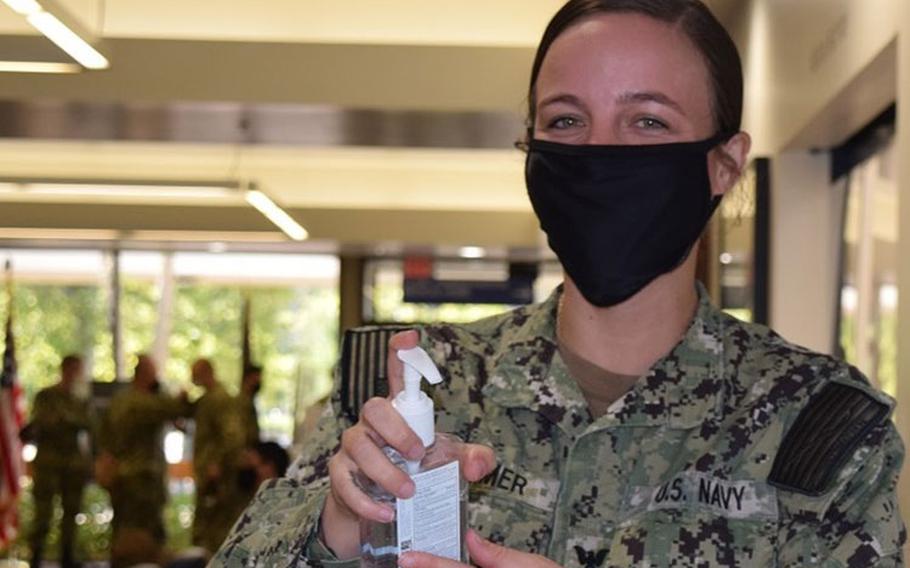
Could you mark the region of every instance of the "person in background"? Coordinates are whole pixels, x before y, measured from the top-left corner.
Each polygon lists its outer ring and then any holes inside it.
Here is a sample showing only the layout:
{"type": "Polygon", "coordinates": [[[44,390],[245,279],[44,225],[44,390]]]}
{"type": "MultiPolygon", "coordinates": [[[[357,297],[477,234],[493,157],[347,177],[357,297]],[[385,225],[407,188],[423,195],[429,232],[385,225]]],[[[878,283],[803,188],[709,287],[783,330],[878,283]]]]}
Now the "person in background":
{"type": "Polygon", "coordinates": [[[199,359],[192,364],[191,373],[193,383],[206,391],[196,403],[193,457],[193,466],[196,485],[196,504],[193,528],[193,543],[210,551],[216,550],[227,534],[236,517],[234,503],[237,490],[233,482],[245,445],[245,433],[243,427],[243,416],[238,413],[233,399],[217,381],[212,363],[206,359],[199,359]]]}
{"type": "Polygon", "coordinates": [[[193,410],[184,393],[179,398],[161,394],[155,362],[149,355],[141,354],[138,358],[132,383],[114,396],[102,425],[100,440],[102,452],[99,461],[110,464],[112,471],[108,485],[113,509],[111,567],[129,566],[136,563],[159,561],[165,540],[165,532],[162,514],[167,500],[167,466],[163,445],[164,427],[181,417],[189,417],[193,410]]]}
{"type": "Polygon", "coordinates": [[[32,555],[31,567],[40,567],[43,556],[43,549],[53,516],[55,495],[60,496],[63,511],[60,534],[60,564],[62,568],[74,567],[75,518],[80,509],[83,491],[91,470],[91,447],[92,418],[89,403],[74,396],[74,385],[81,379],[84,369],[83,362],[79,355],[64,356],[61,365],[61,375],[58,383],[42,390],[36,395],[29,428],[37,447],[37,453],[33,465],[34,476],[33,493],[35,505],[35,514],[30,540],[32,555]]]}
{"type": "Polygon", "coordinates": [[[258,443],[248,450],[246,464],[239,472],[238,479],[241,488],[247,496],[245,506],[258,488],[267,480],[283,477],[288,469],[290,462],[289,454],[281,445],[272,441],[258,443]]]}
{"type": "Polygon", "coordinates": [[[242,378],[240,391],[237,400],[243,424],[246,447],[250,448],[256,445],[260,439],[260,433],[257,410],[255,404],[255,399],[262,386],[262,367],[255,365],[250,365],[244,369],[242,378]]]}

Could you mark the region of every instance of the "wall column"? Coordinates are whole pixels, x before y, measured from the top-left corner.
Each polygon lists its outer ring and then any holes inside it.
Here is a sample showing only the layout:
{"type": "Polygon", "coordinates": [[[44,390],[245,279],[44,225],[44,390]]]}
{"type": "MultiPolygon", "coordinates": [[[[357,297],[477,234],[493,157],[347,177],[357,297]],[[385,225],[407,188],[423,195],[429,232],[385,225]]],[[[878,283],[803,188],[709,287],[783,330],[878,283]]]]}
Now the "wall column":
{"type": "Polygon", "coordinates": [[[363,324],[364,292],[364,257],[341,255],[340,260],[339,291],[340,309],[340,324],[339,331],[340,335],[346,330],[363,324]]]}
{"type": "Polygon", "coordinates": [[[769,325],[789,341],[823,353],[831,353],[836,304],[839,236],[837,232],[840,209],[836,192],[831,190],[830,181],[829,154],[814,154],[804,151],[793,151],[774,156],[771,161],[771,217],[770,254],[771,260],[769,286],[770,296],[774,299],[770,306],[769,325]]]}

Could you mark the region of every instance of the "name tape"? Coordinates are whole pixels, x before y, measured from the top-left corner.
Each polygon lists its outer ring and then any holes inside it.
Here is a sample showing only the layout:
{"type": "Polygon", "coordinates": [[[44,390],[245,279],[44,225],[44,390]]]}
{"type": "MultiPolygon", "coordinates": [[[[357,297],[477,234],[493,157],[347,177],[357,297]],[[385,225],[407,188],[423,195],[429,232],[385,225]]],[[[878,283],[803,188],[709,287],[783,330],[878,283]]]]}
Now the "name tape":
{"type": "Polygon", "coordinates": [[[643,512],[667,509],[697,509],[706,510],[732,519],[778,519],[777,490],[765,482],[749,480],[734,481],[716,478],[705,474],[693,472],[682,472],[660,486],[634,486],[626,496],[624,508],[629,517],[643,512]]]}

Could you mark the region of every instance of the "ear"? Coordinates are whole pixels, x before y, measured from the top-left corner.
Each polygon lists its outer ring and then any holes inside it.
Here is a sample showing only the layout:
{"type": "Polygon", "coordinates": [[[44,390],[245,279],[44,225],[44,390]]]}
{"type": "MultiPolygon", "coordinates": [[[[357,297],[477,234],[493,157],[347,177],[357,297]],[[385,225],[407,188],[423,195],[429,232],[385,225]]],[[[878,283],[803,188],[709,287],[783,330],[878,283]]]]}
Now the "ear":
{"type": "Polygon", "coordinates": [[[717,196],[723,195],[735,185],[743,172],[751,145],[751,138],[746,132],[739,132],[722,145],[712,150],[708,156],[708,164],[712,195],[717,196]]]}

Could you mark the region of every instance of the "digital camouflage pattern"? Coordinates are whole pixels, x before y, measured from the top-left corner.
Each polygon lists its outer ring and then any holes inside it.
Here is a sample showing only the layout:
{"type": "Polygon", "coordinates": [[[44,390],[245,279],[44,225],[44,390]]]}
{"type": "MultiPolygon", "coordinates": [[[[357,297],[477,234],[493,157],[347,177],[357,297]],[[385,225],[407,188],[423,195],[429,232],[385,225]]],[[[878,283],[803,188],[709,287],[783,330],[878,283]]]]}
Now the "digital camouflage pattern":
{"type": "MultiPolygon", "coordinates": [[[[766,482],[780,443],[808,399],[833,380],[862,390],[891,406],[893,402],[867,385],[859,373],[840,361],[793,346],[763,326],[742,323],[712,307],[702,289],[699,309],[684,338],[599,419],[592,420],[581,392],[566,370],[554,340],[558,290],[547,302],[463,326],[439,325],[422,329],[422,342],[448,380],[435,388],[437,428],[494,448],[499,462],[495,472],[471,489],[470,525],[483,535],[513,548],[544,555],[567,567],[607,567],[820,566],[827,567],[902,566],[900,547],[906,536],[897,508],[895,487],[903,456],[902,444],[890,420],[872,429],[823,495],[811,497],[773,487],[766,482]]],[[[313,536],[327,489],[327,464],[345,427],[336,402],[322,417],[318,442],[284,479],[265,484],[214,560],[214,566],[357,565],[357,561],[339,562],[313,536]]]]}
{"type": "Polygon", "coordinates": [[[110,406],[102,424],[100,439],[102,449],[116,459],[116,471],[110,492],[114,516],[112,523],[115,547],[120,529],[128,528],[148,532],[156,542],[163,542],[165,537],[162,518],[162,513],[166,500],[165,478],[167,467],[163,449],[163,431],[166,424],[181,417],[188,417],[192,411],[191,405],[185,400],[148,392],[129,386],[121,390],[112,398],[110,406]]]}
{"type": "Polygon", "coordinates": [[[41,390],[36,396],[32,412],[31,429],[35,438],[37,452],[33,465],[33,494],[35,505],[35,515],[30,540],[31,547],[36,558],[42,557],[40,551],[34,552],[42,547],[49,531],[54,510],[54,496],[59,494],[63,512],[61,520],[61,547],[66,561],[71,561],[76,528],[75,517],[80,510],[83,490],[90,474],[91,462],[91,451],[90,442],[93,429],[92,415],[88,402],[80,399],[58,384],[41,390]]]}
{"type": "Polygon", "coordinates": [[[58,467],[77,468],[88,471],[91,464],[91,454],[90,441],[93,430],[92,414],[88,402],[80,399],[68,391],[62,385],[58,384],[41,390],[35,397],[30,425],[36,439],[37,452],[34,462],[35,467],[58,467]]]}
{"type": "Polygon", "coordinates": [[[238,412],[237,401],[216,383],[196,402],[194,414],[195,429],[193,451],[193,465],[196,488],[196,504],[193,528],[193,542],[211,551],[217,550],[227,535],[238,514],[236,503],[238,499],[239,487],[236,480],[238,467],[245,445],[244,417],[238,412]],[[207,473],[214,466],[221,472],[217,479],[211,479],[207,473]]]}
{"type": "Polygon", "coordinates": [[[254,397],[253,397],[242,392],[234,399],[237,406],[236,412],[240,413],[241,422],[244,433],[245,445],[248,447],[252,447],[260,441],[260,432],[258,420],[258,415],[254,397]]]}

